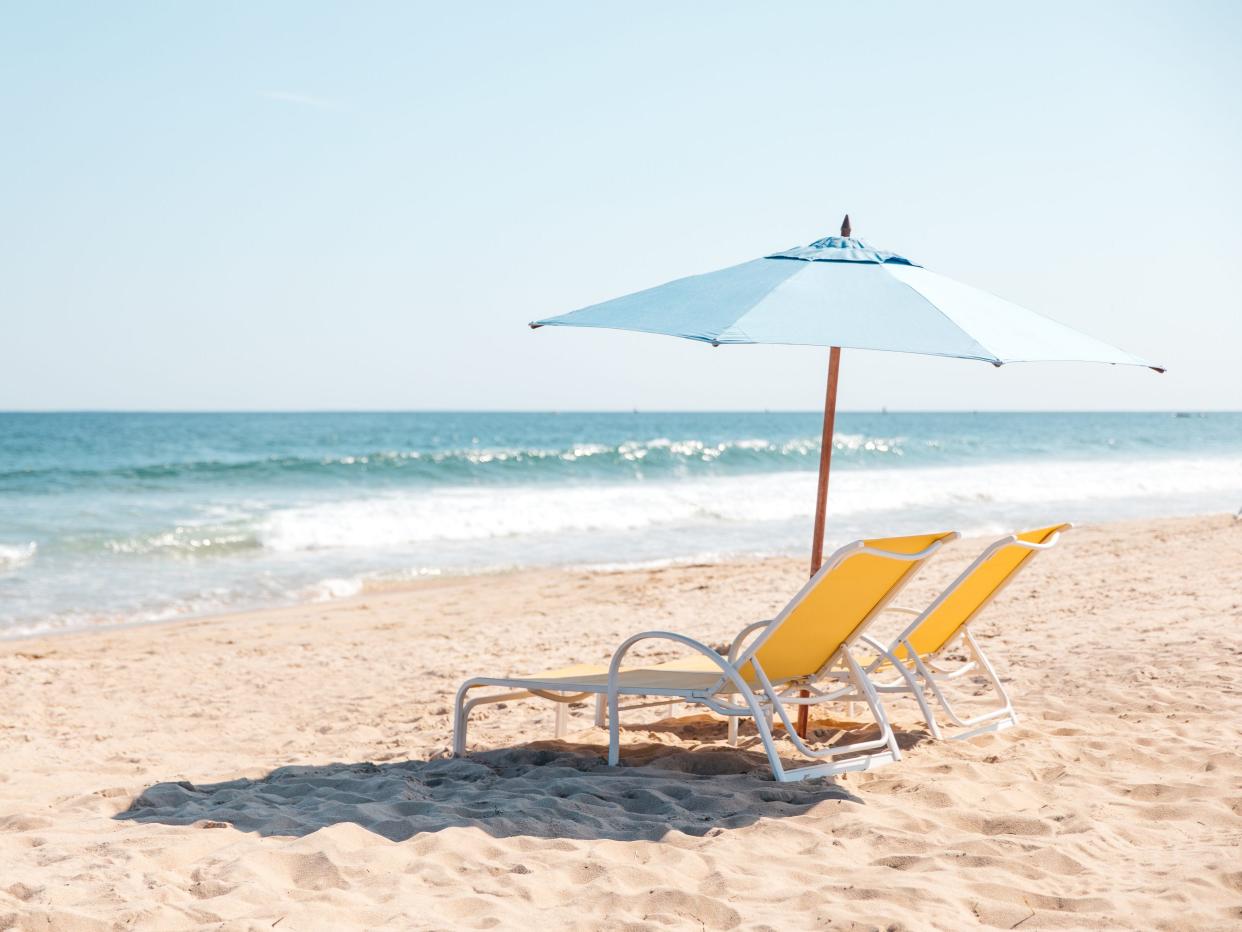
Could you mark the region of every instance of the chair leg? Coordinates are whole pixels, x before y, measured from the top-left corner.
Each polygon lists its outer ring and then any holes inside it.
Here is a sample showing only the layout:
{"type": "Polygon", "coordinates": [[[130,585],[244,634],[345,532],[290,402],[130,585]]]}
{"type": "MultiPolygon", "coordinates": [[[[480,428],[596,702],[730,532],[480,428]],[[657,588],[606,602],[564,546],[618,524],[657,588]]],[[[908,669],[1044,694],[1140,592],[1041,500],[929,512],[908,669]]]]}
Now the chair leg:
{"type": "MultiPolygon", "coordinates": [[[[473,708],[479,705],[493,704],[530,698],[536,694],[526,689],[519,689],[509,692],[484,694],[473,698],[468,697],[469,690],[483,686],[494,687],[506,685],[492,680],[482,679],[474,679],[463,682],[455,697],[452,747],[454,756],[462,756],[466,751],[468,719],[473,708]]],[[[540,698],[547,698],[547,694],[543,694],[540,698]]],[[[557,705],[563,708],[562,704],[557,705]]]]}
{"type": "Polygon", "coordinates": [[[923,678],[927,685],[920,684],[914,673],[903,663],[895,664],[901,675],[906,681],[909,690],[918,704],[934,740],[942,740],[943,736],[931,704],[927,701],[926,690],[929,686],[939,695],[938,691],[933,682],[931,674],[913,652],[907,647],[908,654],[916,658],[915,663],[918,671],[923,678]]]}
{"type": "Polygon", "coordinates": [[[605,696],[602,694],[596,694],[594,725],[601,728],[606,724],[605,707],[605,696]]]}
{"type": "Polygon", "coordinates": [[[567,721],[568,703],[556,701],[554,734],[556,739],[563,738],[567,730],[567,721]]]}
{"type": "Polygon", "coordinates": [[[608,766],[617,766],[619,762],[619,747],[620,741],[619,718],[619,694],[610,690],[607,697],[609,726],[609,743],[608,766]]]}
{"type": "Polygon", "coordinates": [[[1002,709],[1007,711],[1011,724],[1017,725],[1017,716],[1012,704],[1012,701],[999,676],[996,672],[991,663],[968,629],[964,634],[973,654],[1002,701],[1002,709]]]}
{"type": "Polygon", "coordinates": [[[468,716],[468,710],[466,706],[466,698],[471,684],[468,680],[459,689],[456,695],[455,702],[453,737],[453,756],[460,756],[465,753],[468,716]]]}
{"type": "Polygon", "coordinates": [[[920,670],[947,716],[954,724],[968,730],[951,736],[955,739],[969,738],[988,731],[996,731],[1017,724],[1017,717],[1009,696],[994,669],[973,637],[966,630],[964,638],[980,669],[1002,701],[1000,708],[964,719],[955,711],[949,698],[941,688],[933,673],[920,663],[920,670]]]}
{"type": "MultiPolygon", "coordinates": [[[[867,769],[876,764],[900,759],[900,751],[879,698],[857,662],[847,653],[850,676],[855,688],[870,709],[880,729],[879,737],[818,750],[808,747],[797,733],[781,700],[756,663],[755,669],[769,704],[773,705],[786,731],[786,736],[800,753],[807,757],[827,761],[787,770],[781,768],[773,746],[768,755],[773,761],[774,774],[779,781],[786,782],[867,769]],[[832,760],[846,754],[854,757],[832,760]]],[[[766,718],[757,721],[761,736],[765,738],[765,747],[769,746],[771,730],[766,724],[766,718]]]]}
{"type": "MultiPolygon", "coordinates": [[[[761,707],[757,695],[748,692],[744,694],[771,768],[775,781],[785,782],[789,780],[775,744],[773,736],[772,715],[770,705],[761,707]]],[[[732,743],[736,744],[736,735],[738,723],[737,717],[731,715],[730,723],[732,743]]]]}
{"type": "Polygon", "coordinates": [[[882,732],[891,753],[893,762],[901,759],[900,749],[880,698],[873,685],[854,658],[846,651],[846,657],[850,672],[856,686],[863,696],[882,732]]]}

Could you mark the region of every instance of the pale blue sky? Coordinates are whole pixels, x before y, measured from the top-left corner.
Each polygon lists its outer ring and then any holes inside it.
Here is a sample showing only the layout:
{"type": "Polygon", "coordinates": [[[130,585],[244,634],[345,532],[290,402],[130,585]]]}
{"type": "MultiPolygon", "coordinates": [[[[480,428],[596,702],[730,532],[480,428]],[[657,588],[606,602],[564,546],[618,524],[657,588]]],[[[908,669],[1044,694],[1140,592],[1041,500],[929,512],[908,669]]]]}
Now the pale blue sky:
{"type": "Polygon", "coordinates": [[[1170,366],[1169,375],[1102,366],[1012,366],[846,351],[840,400],[845,408],[1242,408],[1242,5],[1230,3],[652,4],[30,3],[4,6],[0,60],[0,408],[283,409],[333,408],[656,409],[815,408],[821,404],[826,350],[776,347],[712,347],[663,337],[568,330],[528,331],[525,322],[689,274],[721,267],[833,233],[847,209],[859,236],[1170,366]]]}

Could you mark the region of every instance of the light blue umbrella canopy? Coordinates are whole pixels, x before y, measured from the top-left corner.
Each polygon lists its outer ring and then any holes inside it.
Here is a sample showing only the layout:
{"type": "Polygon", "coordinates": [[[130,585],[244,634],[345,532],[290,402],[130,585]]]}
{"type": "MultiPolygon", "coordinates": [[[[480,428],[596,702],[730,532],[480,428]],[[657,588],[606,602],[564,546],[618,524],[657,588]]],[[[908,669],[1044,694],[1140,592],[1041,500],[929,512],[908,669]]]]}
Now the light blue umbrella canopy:
{"type": "Polygon", "coordinates": [[[831,346],[983,360],[997,366],[1019,361],[1084,361],[1163,368],[1022,307],[929,270],[900,255],[875,248],[849,234],[848,216],[842,233],[714,272],[684,278],[562,315],[532,322],[531,327],[560,326],[604,328],[671,335],[718,345],[758,343],[831,346]]]}

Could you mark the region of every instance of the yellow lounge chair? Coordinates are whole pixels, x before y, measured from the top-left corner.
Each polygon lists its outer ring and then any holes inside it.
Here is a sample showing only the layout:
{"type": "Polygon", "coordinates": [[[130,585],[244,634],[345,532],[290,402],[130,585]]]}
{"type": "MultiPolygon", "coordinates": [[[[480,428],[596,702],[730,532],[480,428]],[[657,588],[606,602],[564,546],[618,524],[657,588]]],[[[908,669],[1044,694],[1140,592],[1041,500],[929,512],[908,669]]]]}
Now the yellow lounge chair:
{"type": "MultiPolygon", "coordinates": [[[[901,757],[878,696],[850,651],[871,623],[933,553],[958,534],[952,532],[854,542],[836,551],[776,618],[750,626],[736,639],[728,657],[691,638],[671,632],[649,631],[632,636],[617,648],[608,667],[579,666],[522,677],[476,677],[461,684],[455,705],[454,754],[465,754],[467,719],[476,705],[537,696],[565,704],[593,695],[607,698],[610,733],[609,765],[618,764],[620,747],[619,720],[620,696],[662,697],[660,702],[680,701],[702,705],[735,721],[738,716],[753,717],[776,780],[790,781],[856,770],[901,757]],[[881,732],[877,738],[818,749],[809,748],[797,734],[785,709],[789,705],[807,705],[836,700],[839,692],[859,697],[869,707],[881,732]],[[697,652],[690,658],[638,668],[623,668],[623,660],[635,643],[654,639],[674,642],[697,652]],[[819,761],[856,753],[848,759],[785,769],[773,741],[773,713],[779,717],[789,738],[800,753],[819,761]],[[848,684],[836,693],[817,692],[803,698],[798,693],[837,664],[843,666],[848,684]],[[469,697],[470,691],[480,687],[504,687],[506,692],[469,697]],[[743,637],[758,632],[746,649],[740,650],[743,637]]],[[[558,735],[562,730],[563,717],[558,715],[558,735]]]]}
{"type": "Polygon", "coordinates": [[[991,544],[944,592],[923,611],[891,606],[885,610],[917,616],[887,648],[865,634],[861,640],[879,652],[877,658],[865,664],[864,670],[879,693],[910,693],[916,698],[933,738],[942,739],[942,731],[926,695],[929,689],[951,721],[967,731],[952,735],[960,739],[986,732],[1005,729],[1017,723],[1017,716],[1009,696],[983,650],[969,630],[970,622],[1009,584],[1037,552],[1054,546],[1062,533],[1073,526],[1067,523],[1009,535],[991,544]],[[977,670],[990,682],[1002,701],[1001,707],[964,719],[955,712],[941,685],[977,670]],[[945,653],[961,645],[970,658],[956,665],[944,659],[945,653]],[[877,677],[896,671],[897,679],[883,683],[877,677]]]}

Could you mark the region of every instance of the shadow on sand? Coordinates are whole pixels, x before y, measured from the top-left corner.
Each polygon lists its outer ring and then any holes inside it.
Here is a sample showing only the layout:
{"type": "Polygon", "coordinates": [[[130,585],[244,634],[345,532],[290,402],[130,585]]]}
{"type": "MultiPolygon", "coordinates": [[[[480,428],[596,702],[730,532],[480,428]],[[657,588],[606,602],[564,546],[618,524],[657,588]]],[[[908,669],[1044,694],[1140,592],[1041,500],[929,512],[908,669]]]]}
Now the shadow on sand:
{"type": "MultiPolygon", "coordinates": [[[[520,835],[549,838],[655,840],[673,831],[699,836],[768,819],[797,815],[826,800],[862,802],[838,782],[826,779],[783,784],[774,782],[763,754],[720,746],[689,750],[657,743],[626,745],[621,768],[607,767],[605,746],[548,741],[472,754],[466,758],[282,767],[257,780],[242,779],[212,784],[158,783],[143,792],[117,819],[180,825],[204,821],[229,824],[240,830],[278,836],[302,836],[330,825],[349,822],[396,841],[452,827],[476,826],[496,838],[520,835]]],[[[644,726],[650,734],[661,726],[644,726]]]]}

